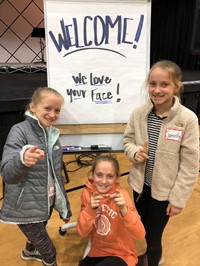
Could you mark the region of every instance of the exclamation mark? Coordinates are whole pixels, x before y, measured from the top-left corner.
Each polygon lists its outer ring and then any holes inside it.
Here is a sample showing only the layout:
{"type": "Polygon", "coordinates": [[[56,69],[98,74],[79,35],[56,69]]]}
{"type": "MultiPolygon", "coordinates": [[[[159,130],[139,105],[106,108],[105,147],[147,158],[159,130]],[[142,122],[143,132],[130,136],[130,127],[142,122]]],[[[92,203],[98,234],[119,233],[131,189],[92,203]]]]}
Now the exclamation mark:
{"type": "Polygon", "coordinates": [[[135,49],[137,48],[137,44],[139,40],[141,33],[143,25],[144,19],[144,15],[142,15],[141,14],[140,19],[137,30],[134,41],[135,42],[133,46],[134,50],[135,49]]]}
{"type": "MultiPolygon", "coordinates": [[[[117,85],[117,95],[119,95],[119,82],[117,85]]],[[[117,98],[117,102],[120,102],[121,100],[121,98],[117,98]]]]}

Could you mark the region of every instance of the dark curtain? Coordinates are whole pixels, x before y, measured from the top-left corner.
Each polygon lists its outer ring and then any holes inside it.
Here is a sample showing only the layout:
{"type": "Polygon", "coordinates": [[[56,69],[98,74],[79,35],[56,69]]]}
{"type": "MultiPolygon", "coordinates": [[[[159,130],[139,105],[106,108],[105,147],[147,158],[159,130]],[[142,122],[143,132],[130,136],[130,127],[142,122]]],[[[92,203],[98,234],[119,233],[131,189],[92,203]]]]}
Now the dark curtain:
{"type": "Polygon", "coordinates": [[[196,7],[196,0],[152,0],[151,27],[151,52],[150,50],[151,57],[150,59],[151,65],[157,61],[164,59],[171,60],[177,63],[182,69],[187,70],[200,70],[200,55],[195,55],[191,53],[191,43],[194,24],[194,18],[196,7]]]}

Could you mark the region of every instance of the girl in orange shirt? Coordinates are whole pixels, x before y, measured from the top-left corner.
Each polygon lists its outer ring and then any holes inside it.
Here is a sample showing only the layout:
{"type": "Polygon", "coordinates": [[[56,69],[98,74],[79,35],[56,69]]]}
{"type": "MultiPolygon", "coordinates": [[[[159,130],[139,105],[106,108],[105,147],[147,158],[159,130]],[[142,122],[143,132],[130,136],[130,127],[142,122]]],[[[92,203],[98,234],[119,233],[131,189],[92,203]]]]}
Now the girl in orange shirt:
{"type": "Polygon", "coordinates": [[[82,205],[80,214],[77,223],[77,230],[81,237],[91,236],[91,247],[87,256],[80,262],[79,266],[96,266],[94,265],[103,266],[103,265],[110,266],[133,266],[137,264],[137,251],[133,240],[142,240],[145,236],[145,230],[143,225],[130,197],[128,192],[119,185],[119,179],[120,173],[118,161],[113,156],[103,155],[96,158],[91,170],[91,178],[86,183],[86,187],[83,191],[82,196],[82,205]]]}

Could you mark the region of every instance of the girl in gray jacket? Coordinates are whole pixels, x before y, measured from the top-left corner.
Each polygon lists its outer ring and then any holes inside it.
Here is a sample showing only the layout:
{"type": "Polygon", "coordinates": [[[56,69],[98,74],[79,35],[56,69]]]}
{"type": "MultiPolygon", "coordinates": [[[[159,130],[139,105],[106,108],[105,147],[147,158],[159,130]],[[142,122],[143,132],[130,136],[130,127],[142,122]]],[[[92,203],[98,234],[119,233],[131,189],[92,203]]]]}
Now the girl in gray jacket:
{"type": "Polygon", "coordinates": [[[131,115],[124,134],[124,145],[125,153],[133,164],[129,177],[129,183],[133,189],[135,204],[146,230],[147,251],[140,265],[147,266],[157,266],[161,263],[162,247],[161,243],[163,231],[170,217],[179,214],[185,206],[197,180],[199,169],[199,133],[197,116],[192,111],[181,105],[179,98],[180,91],[182,87],[180,68],[173,62],[164,60],[156,63],[152,66],[147,79],[149,97],[148,101],[133,111],[131,115]]]}
{"type": "Polygon", "coordinates": [[[0,215],[0,220],[7,223],[17,224],[27,239],[26,246],[21,255],[22,259],[42,261],[44,265],[49,265],[56,266],[56,250],[46,230],[46,225],[51,215],[54,207],[58,212],[62,220],[67,222],[71,216],[70,205],[65,191],[63,178],[61,173],[62,171],[62,151],[59,139],[59,131],[53,125],[59,117],[63,101],[62,95],[57,91],[51,88],[43,87],[35,91],[25,113],[26,119],[22,122],[17,124],[12,127],[9,133],[5,144],[2,158],[1,173],[5,186],[4,199],[0,215]]]}

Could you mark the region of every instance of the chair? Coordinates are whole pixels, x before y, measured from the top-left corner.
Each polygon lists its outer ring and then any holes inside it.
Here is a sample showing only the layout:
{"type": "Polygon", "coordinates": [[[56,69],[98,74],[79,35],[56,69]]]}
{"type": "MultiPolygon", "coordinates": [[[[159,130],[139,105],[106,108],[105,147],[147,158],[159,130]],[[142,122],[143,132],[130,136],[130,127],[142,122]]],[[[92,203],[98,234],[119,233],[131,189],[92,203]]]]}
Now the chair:
{"type": "MultiPolygon", "coordinates": [[[[70,222],[72,223],[68,223],[63,225],[59,228],[59,231],[60,235],[65,235],[68,229],[76,228],[77,222],[70,222]]],[[[89,252],[91,245],[91,240],[90,238],[87,244],[84,252],[83,259],[86,257],[89,252]]]]}

